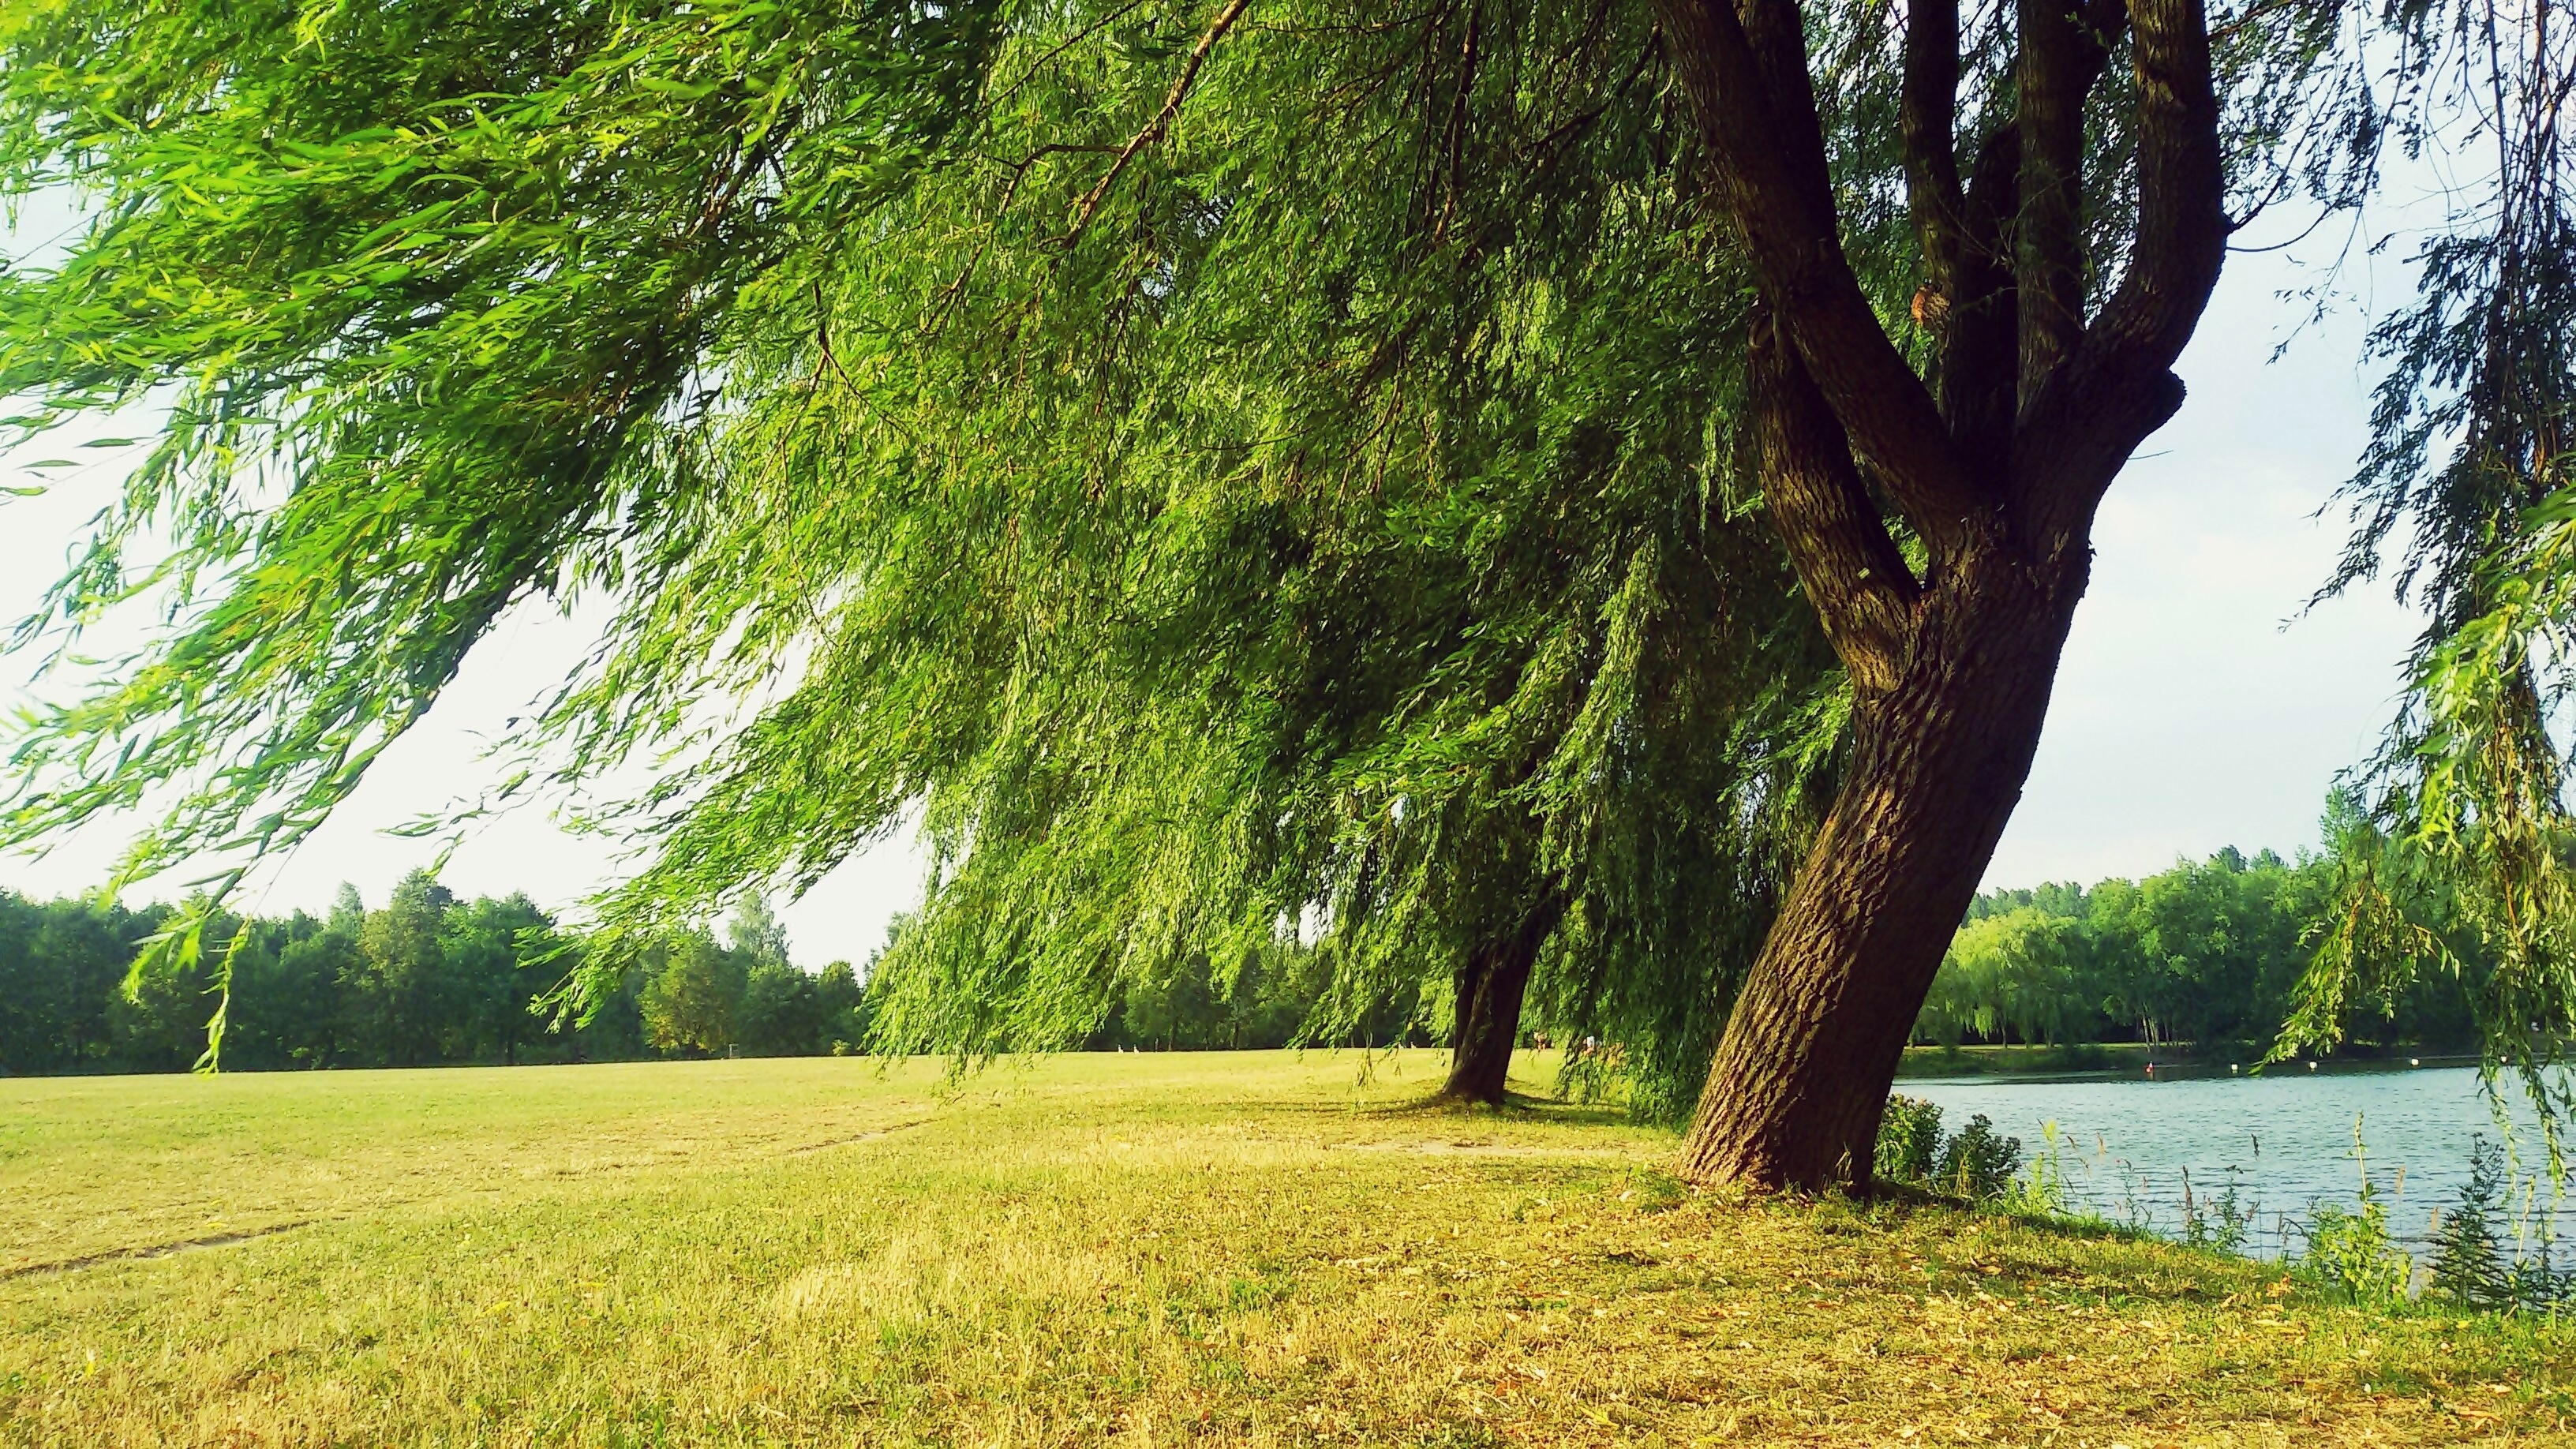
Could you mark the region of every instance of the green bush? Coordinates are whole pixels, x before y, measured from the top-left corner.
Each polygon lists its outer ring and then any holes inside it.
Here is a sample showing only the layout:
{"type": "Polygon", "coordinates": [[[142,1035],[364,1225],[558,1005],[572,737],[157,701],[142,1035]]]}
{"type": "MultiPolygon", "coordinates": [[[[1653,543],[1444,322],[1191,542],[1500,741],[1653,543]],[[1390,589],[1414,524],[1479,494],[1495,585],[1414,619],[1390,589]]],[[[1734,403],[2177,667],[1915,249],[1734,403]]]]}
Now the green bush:
{"type": "Polygon", "coordinates": [[[2502,1150],[2482,1136],[2472,1138],[2469,1176],[2456,1206],[2444,1215],[2433,1236],[2429,1291],[2461,1307],[2478,1311],[2513,1307],[2516,1297],[2515,1266],[2508,1261],[2500,1231],[2500,1212],[2505,1193],[2502,1150]]]}
{"type": "Polygon", "coordinates": [[[1929,1181],[1937,1162],[1942,1138],[1941,1108],[1930,1102],[1894,1094],[1889,1099],[1875,1145],[1873,1175],[1880,1181],[1918,1183],[1929,1181]]]}
{"type": "Polygon", "coordinates": [[[2472,1139],[2469,1177],[2455,1206],[2442,1217],[2433,1234],[2428,1293],[2450,1304],[2472,1311],[2506,1312],[2558,1308],[2576,1296],[2576,1272],[2559,1271],[2552,1262],[2552,1244],[2545,1235],[2529,1254],[2507,1246],[2503,1229],[2512,1187],[2502,1148],[2481,1135],[2472,1139]]]}
{"type": "Polygon", "coordinates": [[[1943,1146],[1935,1177],[1937,1186],[1975,1200],[2002,1197],[2013,1185],[2024,1157],[2019,1139],[1998,1135],[1988,1117],[1978,1113],[1943,1146]]]}
{"type": "Polygon", "coordinates": [[[2386,1211],[2373,1186],[2365,1181],[2354,1209],[2327,1203],[2314,1208],[2305,1227],[2306,1249],[2296,1268],[2302,1277],[2331,1293],[2356,1303],[2385,1304],[2402,1300],[2411,1275],[2412,1260],[2396,1246],[2388,1228],[2386,1211]]]}
{"type": "Polygon", "coordinates": [[[1874,1148],[1873,1175],[1878,1181],[1916,1185],[1979,1200],[1997,1199],[2012,1193],[2023,1157],[2020,1140],[1999,1135],[1988,1117],[1978,1113],[1962,1130],[1944,1137],[1940,1107],[1927,1101],[1891,1095],[1874,1148]]]}

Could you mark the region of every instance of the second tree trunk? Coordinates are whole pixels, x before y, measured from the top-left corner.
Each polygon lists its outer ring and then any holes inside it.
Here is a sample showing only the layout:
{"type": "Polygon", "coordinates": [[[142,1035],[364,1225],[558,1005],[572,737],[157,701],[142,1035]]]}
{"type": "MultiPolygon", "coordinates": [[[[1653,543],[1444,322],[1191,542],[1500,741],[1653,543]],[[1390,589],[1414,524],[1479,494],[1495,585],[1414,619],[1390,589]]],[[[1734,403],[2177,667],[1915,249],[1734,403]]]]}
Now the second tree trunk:
{"type": "Polygon", "coordinates": [[[1452,1066],[1442,1096],[1496,1106],[1506,1100],[1509,1067],[1518,1041],[1527,988],[1538,953],[1552,930],[1559,911],[1544,902],[1514,928],[1488,938],[1472,950],[1459,975],[1456,1017],[1452,1034],[1452,1066]]]}

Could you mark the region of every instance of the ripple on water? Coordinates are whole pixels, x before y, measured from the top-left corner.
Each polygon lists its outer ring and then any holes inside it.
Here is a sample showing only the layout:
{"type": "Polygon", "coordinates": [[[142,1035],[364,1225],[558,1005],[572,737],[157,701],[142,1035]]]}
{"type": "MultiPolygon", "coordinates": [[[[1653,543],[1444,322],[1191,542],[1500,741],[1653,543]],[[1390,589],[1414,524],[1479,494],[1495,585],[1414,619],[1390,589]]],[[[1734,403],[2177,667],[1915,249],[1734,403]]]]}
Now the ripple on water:
{"type": "MultiPolygon", "coordinates": [[[[1981,1113],[2035,1156],[2054,1122],[2073,1209],[2176,1234],[2182,1222],[2185,1187],[2202,1204],[2231,1184],[2259,1216],[2248,1249],[2271,1257],[2300,1247],[2296,1227],[2319,1202],[2351,1203],[2361,1185],[2363,1166],[2388,1207],[2392,1232],[2420,1247],[2438,1213],[2456,1202],[2475,1134],[2501,1139],[2496,1111],[2473,1068],[2453,1068],[2180,1079],[1931,1080],[1899,1083],[1898,1092],[1937,1103],[1952,1130],[1981,1113]],[[2353,1148],[2357,1117],[2365,1156],[2357,1162],[2353,1148]]],[[[2526,1234],[2536,1234],[2554,1212],[2557,1237],[2576,1235],[2576,1202],[2555,1200],[2544,1175],[2546,1159],[2531,1110],[2512,1083],[2499,1083],[2513,1125],[2518,1187],[2512,1204],[2526,1234]]]]}

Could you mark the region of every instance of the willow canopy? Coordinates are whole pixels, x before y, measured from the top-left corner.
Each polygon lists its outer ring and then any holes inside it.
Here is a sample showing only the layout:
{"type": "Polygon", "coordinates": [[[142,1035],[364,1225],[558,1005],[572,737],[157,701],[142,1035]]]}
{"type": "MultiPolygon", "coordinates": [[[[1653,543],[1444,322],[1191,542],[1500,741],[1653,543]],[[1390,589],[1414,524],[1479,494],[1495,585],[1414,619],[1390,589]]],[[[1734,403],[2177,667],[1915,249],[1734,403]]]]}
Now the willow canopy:
{"type": "MultiPolygon", "coordinates": [[[[638,757],[667,763],[649,790],[603,808],[649,848],[636,877],[601,901],[600,964],[761,878],[805,885],[917,808],[942,860],[924,925],[888,961],[891,1040],[974,1051],[1076,1040],[1121,976],[1322,933],[1353,1004],[1406,974],[1447,983],[1462,1013],[1512,971],[1707,1081],[1683,1164],[1697,1177],[1812,1186],[1864,1176],[1894,1062],[2028,771],[2105,489],[2184,399],[2172,373],[2238,228],[2270,206],[2360,206],[2395,142],[2443,134],[2433,79],[2481,44],[2517,97],[2563,92],[2557,36],[2498,9],[2095,0],[2079,5],[1443,0],[1383,14],[1292,2],[1060,4],[22,7],[0,15],[0,187],[80,192],[91,222],[64,257],[0,282],[0,382],[29,434],[117,408],[157,418],[158,440],[25,640],[59,637],[129,599],[168,609],[170,627],[113,682],[29,726],[8,839],[139,806],[160,811],[135,873],[213,852],[237,866],[321,819],[514,602],[601,598],[614,615],[591,662],[522,731],[529,787],[578,785],[638,757]]],[[[2523,728],[2519,775],[2468,731],[2541,690],[2493,606],[2550,594],[2547,377],[2566,331],[2528,264],[2555,243],[2556,110],[2498,102],[2506,220],[2466,200],[2421,310],[2399,320],[2356,573],[2403,535],[2444,581],[2413,760],[2467,809],[2398,815],[2547,878],[2563,857],[2546,725],[2523,728]],[[2490,388],[2480,346],[2522,359],[2490,388]]],[[[2539,946],[2511,1006],[2567,1016],[2563,958],[2539,946]]]]}

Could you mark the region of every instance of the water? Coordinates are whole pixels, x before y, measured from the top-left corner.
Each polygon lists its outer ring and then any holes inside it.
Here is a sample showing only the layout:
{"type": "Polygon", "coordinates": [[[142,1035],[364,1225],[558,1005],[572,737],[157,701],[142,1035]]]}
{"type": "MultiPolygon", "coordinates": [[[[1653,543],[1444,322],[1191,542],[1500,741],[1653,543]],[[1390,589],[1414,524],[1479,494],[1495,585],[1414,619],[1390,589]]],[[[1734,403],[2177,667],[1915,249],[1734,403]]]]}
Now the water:
{"type": "MultiPolygon", "coordinates": [[[[1945,1128],[1954,1130],[1981,1112],[2034,1157],[2042,1153],[2047,1124],[2055,1123],[2071,1209],[2177,1236],[2182,1229],[2186,1185],[2203,1216],[2231,1183],[2256,1218],[2244,1250],[2268,1257],[2301,1251],[2299,1226],[2318,1203],[2354,1204],[2365,1168],[2388,1210],[2390,1230],[2421,1260],[2435,1214],[2456,1204],[2474,1134],[2501,1142],[2495,1111],[2472,1068],[2410,1070],[2163,1079],[1941,1079],[1900,1083],[1899,1092],[1939,1104],[1945,1128]],[[2354,1157],[2355,1117],[2359,1117],[2364,1160],[2354,1157]]],[[[2576,1195],[2553,1194],[2546,1179],[2545,1155],[2529,1107],[2510,1083],[2500,1084],[2515,1125],[2512,1212],[2526,1241],[2549,1229],[2561,1241],[2576,1239],[2576,1195]]]]}

